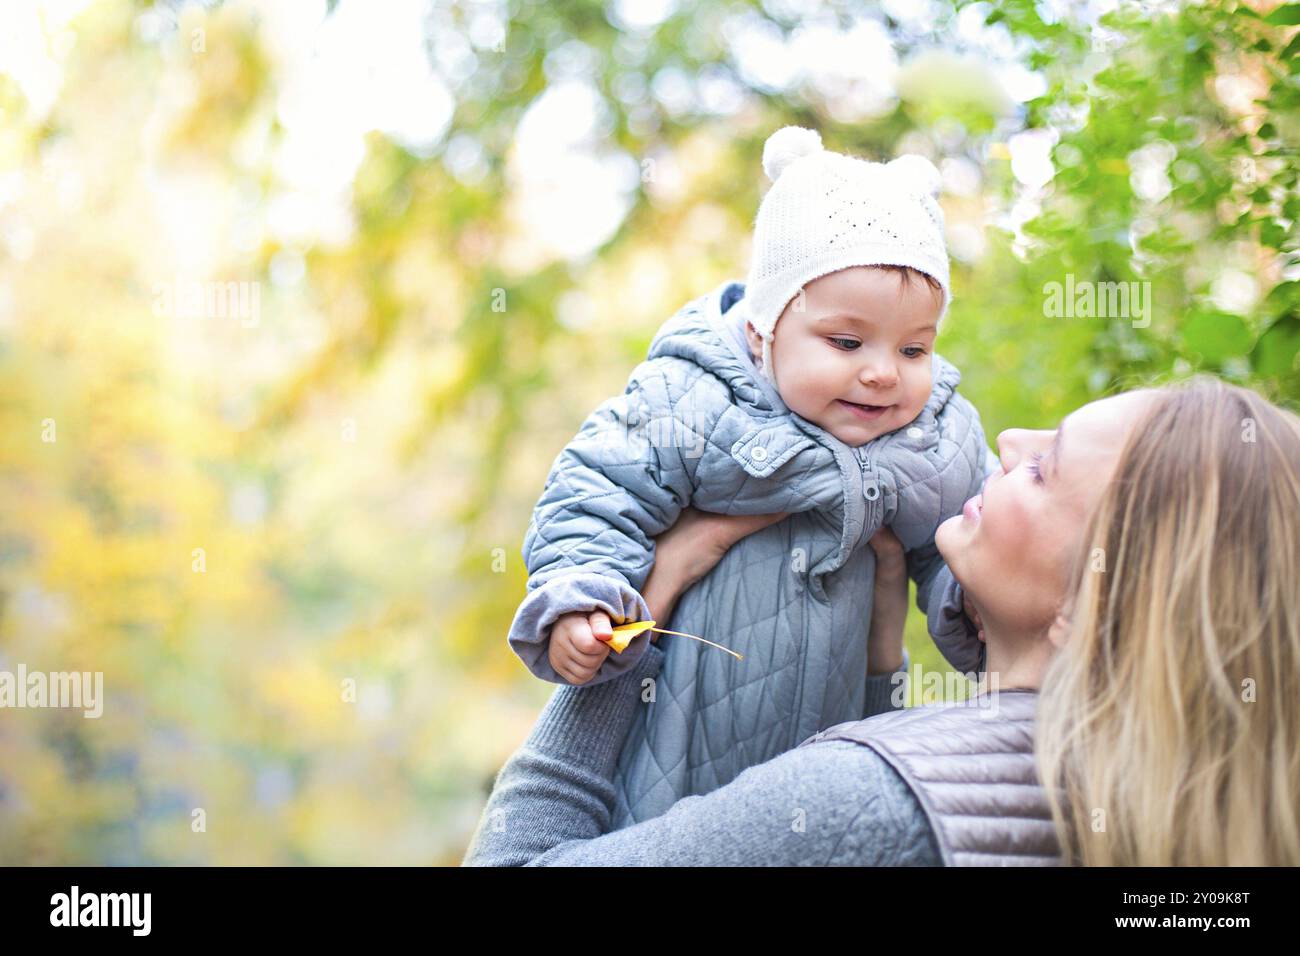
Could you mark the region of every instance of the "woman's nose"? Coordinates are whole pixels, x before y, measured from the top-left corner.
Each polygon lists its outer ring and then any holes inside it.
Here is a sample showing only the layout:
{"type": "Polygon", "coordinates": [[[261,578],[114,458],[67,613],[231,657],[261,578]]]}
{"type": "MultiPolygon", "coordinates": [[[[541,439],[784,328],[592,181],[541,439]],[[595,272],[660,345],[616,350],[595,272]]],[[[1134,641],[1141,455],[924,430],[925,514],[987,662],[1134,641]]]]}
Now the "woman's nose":
{"type": "Polygon", "coordinates": [[[1004,474],[1011,472],[1023,458],[1026,452],[1041,444],[1050,443],[1052,433],[1025,429],[1007,429],[999,433],[996,443],[1004,474]]]}
{"type": "Polygon", "coordinates": [[[1008,429],[999,433],[996,440],[996,444],[1004,475],[1013,470],[1019,458],[1017,451],[1019,445],[1016,436],[1017,429],[1008,429]]]}

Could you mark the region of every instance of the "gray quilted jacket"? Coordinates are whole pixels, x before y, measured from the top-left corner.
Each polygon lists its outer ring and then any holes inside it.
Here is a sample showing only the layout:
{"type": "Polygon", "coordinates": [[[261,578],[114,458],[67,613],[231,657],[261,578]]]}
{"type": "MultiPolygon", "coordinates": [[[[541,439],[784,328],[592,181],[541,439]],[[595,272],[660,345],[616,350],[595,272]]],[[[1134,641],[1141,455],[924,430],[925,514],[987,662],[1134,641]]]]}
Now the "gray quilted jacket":
{"type": "MultiPolygon", "coordinates": [[[[751,361],[743,334],[742,284],[732,281],[689,303],[661,327],[623,395],[599,405],[555,462],[523,543],[528,592],[511,627],[508,642],[535,675],[562,684],[546,658],[550,626],[564,613],[602,609],[617,623],[650,617],[640,591],[654,562],[653,538],[670,527],[685,506],[722,514],[792,513],[788,519],[743,539],[680,600],[668,628],[698,635],[743,653],[743,661],[687,638],[663,637],[666,661],[653,689],[655,703],[634,722],[617,764],[615,828],[657,816],[684,796],[707,793],[829,726],[863,717],[867,638],[873,594],[874,552],[865,543],[883,524],[891,527],[903,543],[919,598],[940,649],[962,648],[967,660],[976,644],[961,610],[961,594],[934,547],[935,528],[980,489],[991,460],[976,409],[955,391],[961,374],[934,354],[932,395],[911,425],[854,448],[788,410],[751,361]]],[[[610,653],[592,684],[612,680],[635,666],[650,640],[642,634],[622,654],[610,653]]]]}

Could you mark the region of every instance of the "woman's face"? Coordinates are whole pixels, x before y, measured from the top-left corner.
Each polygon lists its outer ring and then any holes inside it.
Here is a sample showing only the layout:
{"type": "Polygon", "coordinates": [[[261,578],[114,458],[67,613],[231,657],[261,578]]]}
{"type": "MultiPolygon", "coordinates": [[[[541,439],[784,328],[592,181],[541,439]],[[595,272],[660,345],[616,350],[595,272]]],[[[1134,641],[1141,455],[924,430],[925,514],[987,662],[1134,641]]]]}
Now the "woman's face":
{"type": "Polygon", "coordinates": [[[1002,470],[988,478],[981,493],[966,502],[962,514],[943,522],[936,535],[936,545],[954,574],[980,612],[987,633],[1034,636],[1045,633],[1057,615],[1067,587],[1071,561],[1081,542],[1086,520],[1113,473],[1127,436],[1152,395],[1143,389],[1093,402],[1068,415],[1055,430],[1008,429],[998,435],[997,444],[1002,470]]]}

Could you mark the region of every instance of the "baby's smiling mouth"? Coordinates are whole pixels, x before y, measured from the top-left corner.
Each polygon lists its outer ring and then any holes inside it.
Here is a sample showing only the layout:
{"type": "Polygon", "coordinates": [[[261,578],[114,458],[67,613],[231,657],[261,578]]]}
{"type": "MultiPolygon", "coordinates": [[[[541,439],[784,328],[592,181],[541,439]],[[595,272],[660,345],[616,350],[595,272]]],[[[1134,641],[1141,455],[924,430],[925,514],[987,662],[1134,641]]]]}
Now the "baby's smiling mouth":
{"type": "Polygon", "coordinates": [[[875,405],[851,402],[837,399],[836,401],[854,415],[864,420],[875,420],[881,417],[895,405],[875,405]]]}

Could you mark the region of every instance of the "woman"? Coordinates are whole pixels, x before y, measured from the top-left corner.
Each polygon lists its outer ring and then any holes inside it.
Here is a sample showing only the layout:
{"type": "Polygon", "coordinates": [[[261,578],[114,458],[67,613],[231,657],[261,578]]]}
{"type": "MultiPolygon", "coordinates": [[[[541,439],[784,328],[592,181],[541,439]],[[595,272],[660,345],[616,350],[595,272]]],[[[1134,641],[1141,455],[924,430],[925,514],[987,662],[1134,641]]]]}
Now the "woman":
{"type": "MultiPolygon", "coordinates": [[[[835,727],[708,794],[682,799],[660,817],[609,833],[612,774],[624,734],[642,700],[650,703],[663,652],[656,646],[632,673],[604,685],[559,688],[527,741],[503,768],[465,862],[469,864],[767,864],[934,865],[945,862],[1055,862],[1125,864],[1300,863],[1300,647],[1300,421],[1245,390],[1202,379],[1192,385],[1127,393],[1085,405],[1052,431],[1008,430],[997,438],[1003,468],[958,516],[943,524],[935,541],[982,623],[986,670],[1012,712],[1037,703],[1040,772],[1063,793],[1031,785],[1016,792],[1035,799],[1008,816],[994,855],[958,851],[972,828],[953,825],[929,783],[970,757],[950,747],[928,761],[905,745],[929,738],[981,751],[986,737],[1018,732],[1022,725],[1004,720],[966,721],[961,734],[934,733],[961,708],[914,708],[835,727]],[[1038,824],[1050,825],[1056,839],[1045,845],[1038,824]]],[[[666,619],[670,602],[755,523],[714,517],[674,529],[662,540],[648,601],[666,619]]],[[[869,676],[877,702],[893,677],[869,676]]],[[[944,649],[951,661],[969,658],[970,647],[944,649]]],[[[1014,756],[1028,757],[1025,737],[1014,756]]]]}
{"type": "MultiPolygon", "coordinates": [[[[1295,865],[1300,862],[1300,421],[1248,391],[1212,381],[1163,392],[1121,461],[1086,530],[1066,614],[1048,632],[1057,652],[1042,686],[1037,736],[1041,779],[1056,782],[1064,799],[1049,791],[1058,831],[1073,860],[1091,865],[1295,865]]],[[[963,547],[961,571],[976,588],[982,551],[963,547]]]]}

